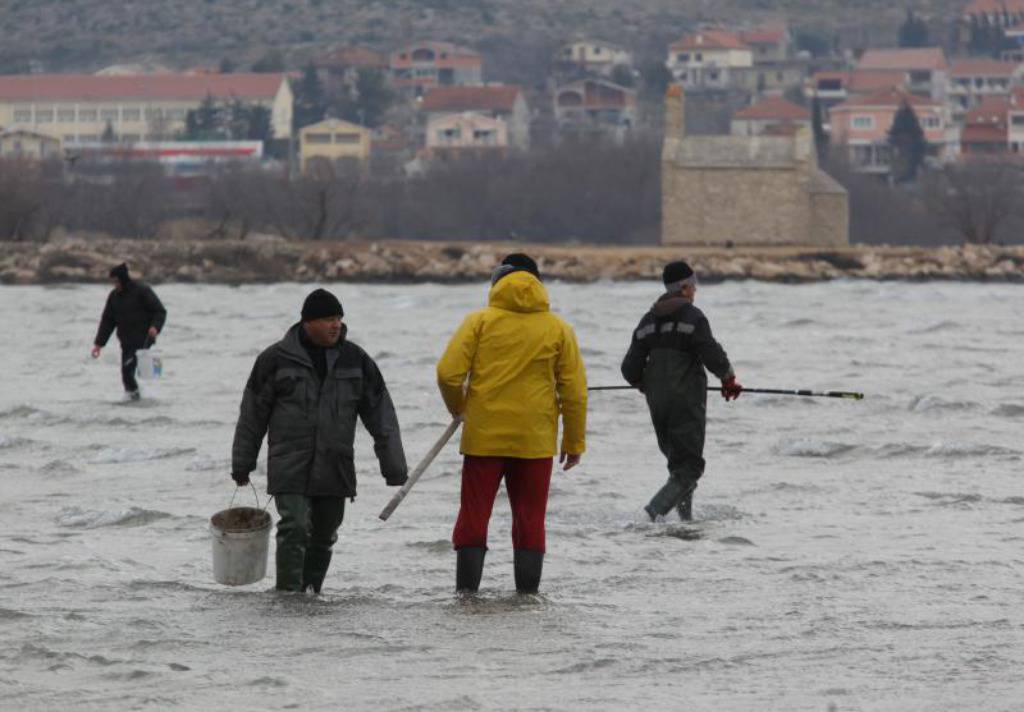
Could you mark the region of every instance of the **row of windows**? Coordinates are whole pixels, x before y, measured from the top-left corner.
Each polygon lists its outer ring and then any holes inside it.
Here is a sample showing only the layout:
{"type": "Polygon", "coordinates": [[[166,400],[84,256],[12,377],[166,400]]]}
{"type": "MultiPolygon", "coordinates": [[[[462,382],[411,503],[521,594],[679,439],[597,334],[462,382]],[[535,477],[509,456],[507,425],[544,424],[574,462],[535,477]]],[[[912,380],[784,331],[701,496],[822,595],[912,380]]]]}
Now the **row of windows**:
{"type": "Polygon", "coordinates": [[[123,121],[140,121],[144,116],[147,121],[164,119],[173,120],[183,120],[187,114],[184,108],[161,109],[121,108],[112,107],[92,108],[52,107],[50,108],[32,108],[15,109],[13,113],[13,121],[17,123],[51,123],[55,121],[60,123],[108,121],[112,122],[123,121]]]}
{"type": "MultiPolygon", "coordinates": [[[[850,122],[851,129],[862,130],[873,130],[875,127],[875,116],[858,116],[856,115],[851,117],[850,122]]],[[[931,115],[925,115],[918,118],[923,129],[935,129],[940,128],[942,124],[939,117],[931,115]]]]}
{"type": "MultiPolygon", "coordinates": [[[[359,133],[348,133],[337,133],[333,134],[333,142],[336,144],[358,144],[362,141],[359,133]]],[[[332,141],[332,134],[328,133],[309,133],[304,136],[305,143],[310,144],[330,144],[332,141]]]]}
{"type": "MultiPolygon", "coordinates": [[[[472,133],[472,137],[475,142],[484,143],[496,143],[498,136],[494,130],[478,129],[474,129],[472,133]]],[[[460,139],[462,135],[462,131],[460,127],[456,127],[449,129],[442,129],[437,131],[437,137],[439,141],[446,142],[460,139]]]]}
{"type": "Polygon", "coordinates": [[[959,77],[954,80],[955,87],[964,88],[968,88],[973,85],[976,88],[980,89],[986,86],[1002,89],[1006,89],[1009,85],[1009,80],[1004,78],[990,78],[986,79],[982,77],[968,78],[970,77],[959,77]]]}

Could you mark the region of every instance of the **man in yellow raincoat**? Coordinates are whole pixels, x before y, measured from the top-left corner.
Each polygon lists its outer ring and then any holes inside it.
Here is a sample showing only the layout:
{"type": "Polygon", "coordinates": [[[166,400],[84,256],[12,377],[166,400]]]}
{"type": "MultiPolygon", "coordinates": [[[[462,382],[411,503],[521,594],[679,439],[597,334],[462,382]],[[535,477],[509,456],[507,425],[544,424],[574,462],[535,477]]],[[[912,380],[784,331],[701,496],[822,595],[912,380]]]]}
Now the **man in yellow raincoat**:
{"type": "Polygon", "coordinates": [[[536,593],[540,583],[545,546],[545,518],[553,457],[558,451],[558,417],[563,417],[560,461],[566,471],[578,464],[585,449],[587,387],[583,363],[573,329],[563,320],[550,312],[547,294],[536,264],[530,257],[518,253],[507,256],[492,275],[488,306],[469,315],[457,330],[437,366],[439,389],[450,412],[464,420],[460,451],[464,455],[460,509],[452,540],[457,553],[456,590],[471,593],[479,588],[487,545],[487,529],[494,501],[503,476],[511,507],[515,582],[519,593],[536,593]]]}

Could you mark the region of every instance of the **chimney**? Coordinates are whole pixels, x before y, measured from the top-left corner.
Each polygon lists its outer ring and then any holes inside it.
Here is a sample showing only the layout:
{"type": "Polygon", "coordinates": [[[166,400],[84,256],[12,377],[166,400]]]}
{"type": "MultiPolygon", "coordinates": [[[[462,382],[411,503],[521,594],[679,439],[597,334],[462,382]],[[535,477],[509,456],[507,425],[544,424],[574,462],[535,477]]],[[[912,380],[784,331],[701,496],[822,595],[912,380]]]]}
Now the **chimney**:
{"type": "Polygon", "coordinates": [[[666,142],[670,140],[679,141],[685,136],[685,99],[683,87],[678,84],[670,84],[666,91],[664,111],[664,138],[666,142]]]}

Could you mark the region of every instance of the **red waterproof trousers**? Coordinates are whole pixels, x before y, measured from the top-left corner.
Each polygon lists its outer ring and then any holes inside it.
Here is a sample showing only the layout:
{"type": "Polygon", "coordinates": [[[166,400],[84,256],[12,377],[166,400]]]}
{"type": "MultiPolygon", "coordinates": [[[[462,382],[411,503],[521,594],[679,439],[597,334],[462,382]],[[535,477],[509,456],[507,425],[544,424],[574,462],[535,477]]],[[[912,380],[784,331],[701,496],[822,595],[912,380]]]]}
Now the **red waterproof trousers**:
{"type": "Polygon", "coordinates": [[[545,518],[552,467],[552,458],[529,459],[505,457],[486,457],[466,455],[463,463],[461,490],[461,505],[453,536],[454,549],[470,547],[486,548],[489,519],[501,481],[504,476],[512,513],[512,536],[514,548],[541,552],[545,552],[545,518]]]}

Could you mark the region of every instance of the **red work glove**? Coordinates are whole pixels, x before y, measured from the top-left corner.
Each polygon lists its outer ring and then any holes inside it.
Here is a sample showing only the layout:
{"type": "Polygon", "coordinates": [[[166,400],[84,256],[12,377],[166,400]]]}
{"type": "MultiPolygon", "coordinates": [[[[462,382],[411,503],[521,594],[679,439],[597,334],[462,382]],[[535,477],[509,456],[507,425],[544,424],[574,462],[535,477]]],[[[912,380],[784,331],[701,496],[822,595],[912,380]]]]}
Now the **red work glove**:
{"type": "Polygon", "coordinates": [[[741,384],[737,381],[735,376],[731,376],[722,381],[721,393],[723,398],[727,401],[734,400],[738,398],[742,392],[743,388],[741,384]]]}

